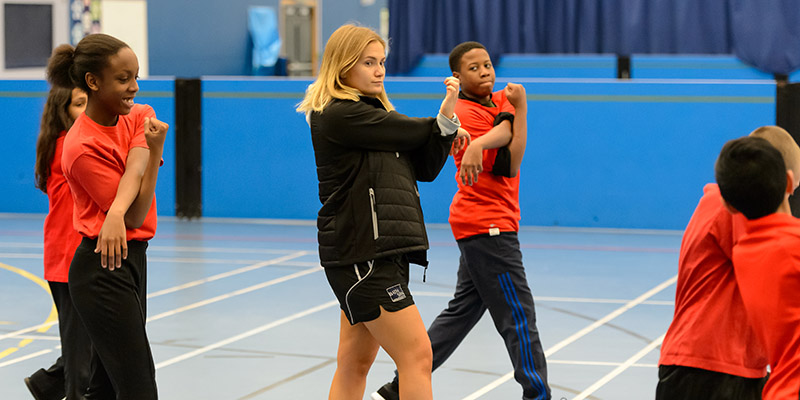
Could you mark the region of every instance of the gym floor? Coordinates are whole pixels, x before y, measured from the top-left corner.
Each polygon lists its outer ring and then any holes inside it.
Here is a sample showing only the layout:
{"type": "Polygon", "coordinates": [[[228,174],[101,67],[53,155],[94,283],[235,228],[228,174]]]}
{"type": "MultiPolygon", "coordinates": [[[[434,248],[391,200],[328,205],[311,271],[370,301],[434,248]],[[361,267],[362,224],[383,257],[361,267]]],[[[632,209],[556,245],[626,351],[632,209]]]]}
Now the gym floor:
{"type": "MultiPolygon", "coordinates": [[[[167,400],[196,399],[325,399],[334,373],[340,311],[318,262],[315,225],[310,221],[200,219],[191,222],[161,217],[158,232],[148,248],[148,333],[155,359],[160,397],[167,400]]],[[[537,323],[548,361],[548,373],[554,399],[642,400],[654,397],[660,344],[672,318],[681,231],[609,230],[523,227],[519,235],[529,282],[536,301],[537,323]]],[[[42,215],[0,214],[0,399],[31,399],[22,378],[53,363],[60,353],[54,307],[42,277],[42,215]]],[[[487,313],[450,359],[432,375],[435,399],[521,399],[521,388],[512,378],[509,356],[487,313]]],[[[422,282],[423,269],[412,265],[410,289],[427,326],[444,307],[454,291],[459,252],[448,226],[428,225],[431,246],[426,284],[422,282]]],[[[381,350],[368,378],[366,396],[392,378],[392,360],[381,350]]]]}

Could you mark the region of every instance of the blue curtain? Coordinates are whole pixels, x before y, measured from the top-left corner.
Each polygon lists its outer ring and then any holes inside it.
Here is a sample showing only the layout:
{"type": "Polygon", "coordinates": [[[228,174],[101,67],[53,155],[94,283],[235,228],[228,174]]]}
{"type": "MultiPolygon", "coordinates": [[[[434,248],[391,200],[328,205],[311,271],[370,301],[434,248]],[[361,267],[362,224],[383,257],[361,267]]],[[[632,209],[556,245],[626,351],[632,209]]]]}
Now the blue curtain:
{"type": "Polygon", "coordinates": [[[794,0],[449,0],[389,0],[390,55],[387,60],[388,73],[404,73],[409,71],[424,53],[447,53],[458,43],[469,40],[479,41],[487,47],[494,58],[503,53],[607,53],[628,55],[633,54],[735,54],[744,61],[767,72],[786,74],[800,67],[800,8],[794,0]]]}

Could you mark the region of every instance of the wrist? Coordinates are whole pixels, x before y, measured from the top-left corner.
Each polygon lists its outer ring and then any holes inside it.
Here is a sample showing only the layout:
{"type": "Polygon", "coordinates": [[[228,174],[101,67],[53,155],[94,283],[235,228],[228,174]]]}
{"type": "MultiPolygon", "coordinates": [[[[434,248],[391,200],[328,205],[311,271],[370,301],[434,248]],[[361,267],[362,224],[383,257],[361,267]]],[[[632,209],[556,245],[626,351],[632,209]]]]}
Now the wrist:
{"type": "Polygon", "coordinates": [[[162,153],[163,151],[164,143],[154,143],[152,144],[148,143],[148,148],[151,154],[155,152],[162,153]]]}
{"type": "Polygon", "coordinates": [[[160,164],[161,160],[163,157],[163,148],[151,148],[150,151],[148,161],[150,163],[156,163],[160,164]]]}
{"type": "Polygon", "coordinates": [[[113,205],[112,206],[108,211],[106,217],[107,218],[111,217],[112,218],[124,218],[125,214],[125,211],[120,208],[113,205]]]}

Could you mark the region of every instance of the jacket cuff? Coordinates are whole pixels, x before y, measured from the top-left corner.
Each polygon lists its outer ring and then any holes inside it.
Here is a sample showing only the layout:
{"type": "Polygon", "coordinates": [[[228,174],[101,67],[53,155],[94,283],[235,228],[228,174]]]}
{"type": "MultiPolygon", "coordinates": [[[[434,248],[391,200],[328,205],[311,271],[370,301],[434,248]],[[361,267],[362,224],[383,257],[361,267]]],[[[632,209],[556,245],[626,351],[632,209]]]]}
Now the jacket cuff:
{"type": "Polygon", "coordinates": [[[454,114],[454,116],[452,119],[448,118],[440,112],[437,116],[436,120],[441,132],[441,136],[449,136],[455,133],[461,125],[457,115],[454,114]]]}

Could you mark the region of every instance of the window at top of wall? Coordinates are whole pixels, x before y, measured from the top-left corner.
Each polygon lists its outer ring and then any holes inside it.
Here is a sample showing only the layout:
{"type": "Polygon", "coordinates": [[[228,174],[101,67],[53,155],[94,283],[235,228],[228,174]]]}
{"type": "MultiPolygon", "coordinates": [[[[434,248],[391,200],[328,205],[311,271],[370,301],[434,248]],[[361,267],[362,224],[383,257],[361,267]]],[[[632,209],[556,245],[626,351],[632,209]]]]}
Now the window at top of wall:
{"type": "Polygon", "coordinates": [[[53,9],[52,5],[42,4],[4,4],[5,69],[16,68],[45,67],[53,47],[53,9]]]}

